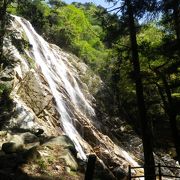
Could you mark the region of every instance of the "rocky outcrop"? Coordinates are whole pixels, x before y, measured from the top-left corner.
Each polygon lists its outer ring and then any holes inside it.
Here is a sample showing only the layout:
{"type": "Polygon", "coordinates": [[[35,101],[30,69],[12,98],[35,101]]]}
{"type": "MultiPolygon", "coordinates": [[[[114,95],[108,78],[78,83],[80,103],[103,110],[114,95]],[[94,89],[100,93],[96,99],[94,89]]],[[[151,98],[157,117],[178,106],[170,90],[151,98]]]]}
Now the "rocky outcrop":
{"type": "Polygon", "coordinates": [[[76,150],[74,145],[70,139],[66,136],[48,137],[44,137],[44,135],[36,136],[33,132],[19,133],[15,135],[9,132],[5,131],[0,131],[0,144],[2,144],[2,150],[0,150],[0,158],[1,162],[0,167],[1,171],[0,172],[0,178],[13,179],[46,179],[60,179],[63,177],[67,177],[67,179],[75,180],[78,179],[83,179],[84,170],[81,166],[79,161],[77,161],[76,150]]]}
{"type": "Polygon", "coordinates": [[[49,135],[57,135],[61,133],[62,131],[60,127],[60,121],[58,121],[59,117],[54,105],[54,100],[52,95],[47,84],[43,78],[41,73],[38,74],[32,69],[26,73],[23,79],[16,84],[16,87],[14,92],[13,92],[18,99],[17,101],[22,100],[24,104],[25,103],[26,107],[28,107],[34,115],[35,122],[36,121],[39,125],[39,127],[45,127],[44,131],[49,135]]]}

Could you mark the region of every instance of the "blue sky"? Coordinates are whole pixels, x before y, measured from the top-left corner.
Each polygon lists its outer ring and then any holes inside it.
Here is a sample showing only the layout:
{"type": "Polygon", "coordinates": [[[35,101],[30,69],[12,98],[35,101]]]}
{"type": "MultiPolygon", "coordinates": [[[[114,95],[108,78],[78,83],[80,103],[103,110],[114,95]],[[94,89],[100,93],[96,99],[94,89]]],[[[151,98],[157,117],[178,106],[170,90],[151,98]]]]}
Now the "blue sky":
{"type": "Polygon", "coordinates": [[[108,7],[112,6],[113,5],[104,1],[106,0],[62,0],[67,3],[78,2],[84,3],[89,2],[93,2],[95,4],[100,5],[107,8],[108,7]]]}

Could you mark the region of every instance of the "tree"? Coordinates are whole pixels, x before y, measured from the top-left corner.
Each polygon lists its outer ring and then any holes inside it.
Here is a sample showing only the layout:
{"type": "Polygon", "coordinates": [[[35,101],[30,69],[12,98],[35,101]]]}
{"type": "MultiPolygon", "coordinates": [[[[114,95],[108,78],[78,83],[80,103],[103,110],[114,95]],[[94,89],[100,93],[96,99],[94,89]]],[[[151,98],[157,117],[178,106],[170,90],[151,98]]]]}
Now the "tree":
{"type": "Polygon", "coordinates": [[[176,119],[177,114],[175,104],[172,96],[172,92],[167,79],[167,75],[161,72],[160,73],[157,69],[153,71],[155,71],[158,77],[162,77],[161,78],[163,85],[165,93],[165,97],[163,94],[162,88],[158,87],[161,97],[163,101],[165,111],[167,114],[169,118],[171,128],[174,141],[174,144],[176,149],[177,159],[180,164],[180,149],[179,134],[177,126],[176,119]]]}
{"type": "MultiPolygon", "coordinates": [[[[132,60],[133,67],[136,87],[137,104],[139,112],[139,116],[141,124],[142,138],[143,143],[144,155],[145,167],[144,165],[145,171],[145,178],[146,180],[150,180],[155,179],[155,165],[153,153],[153,147],[151,134],[152,134],[150,129],[149,122],[147,118],[147,114],[145,104],[144,98],[142,81],[141,77],[139,59],[138,51],[138,47],[136,37],[136,33],[135,16],[142,17],[144,12],[146,11],[144,10],[149,8],[146,6],[148,2],[146,1],[139,2],[127,0],[120,3],[122,3],[120,9],[122,10],[122,14],[125,16],[129,23],[128,24],[129,29],[131,46],[132,60]]],[[[154,5],[154,1],[152,1],[153,7],[154,5]]]]}
{"type": "Polygon", "coordinates": [[[179,161],[180,148],[179,139],[179,134],[177,124],[178,107],[179,101],[177,97],[179,90],[179,67],[180,63],[179,58],[179,50],[177,30],[177,26],[175,22],[173,14],[174,4],[172,5],[169,0],[164,2],[160,2],[162,3],[159,9],[162,14],[162,18],[159,25],[153,25],[157,30],[151,28],[151,33],[148,38],[144,34],[142,35],[143,39],[140,43],[142,53],[146,60],[146,70],[149,73],[147,78],[150,83],[155,85],[159,93],[156,99],[158,104],[161,104],[164,110],[164,123],[167,119],[169,121],[176,150],[177,154],[177,160],[179,161]],[[156,38],[156,40],[153,39],[156,38]]]}
{"type": "Polygon", "coordinates": [[[99,11],[96,12],[96,16],[98,16],[98,20],[99,20],[103,29],[103,31],[105,34],[103,38],[103,42],[105,43],[108,48],[112,48],[113,44],[119,39],[120,39],[120,36],[125,35],[126,27],[125,29],[126,25],[125,23],[124,25],[124,21],[121,21],[118,16],[117,14],[110,14],[107,10],[102,7],[99,7],[99,11]]]}
{"type": "Polygon", "coordinates": [[[170,126],[171,126],[172,134],[174,140],[174,144],[176,149],[177,159],[180,164],[180,144],[179,140],[180,136],[178,131],[177,122],[177,118],[176,103],[175,98],[173,98],[172,94],[179,86],[179,81],[176,80],[176,84],[175,82],[174,84],[170,77],[172,74],[176,74],[177,77],[179,72],[178,68],[180,64],[180,13],[179,9],[180,5],[180,1],[174,0],[167,0],[169,1],[162,0],[160,9],[163,14],[162,25],[165,27],[165,31],[166,35],[163,42],[160,47],[161,51],[160,51],[166,61],[165,63],[160,65],[160,66],[153,69],[156,74],[157,77],[161,77],[160,78],[162,82],[162,85],[158,87],[161,97],[163,101],[165,111],[169,118],[170,126]]]}
{"type": "Polygon", "coordinates": [[[127,5],[127,11],[129,22],[130,39],[131,43],[132,59],[134,71],[136,87],[137,103],[139,111],[141,124],[142,132],[142,137],[144,153],[145,167],[145,178],[146,180],[155,179],[155,170],[154,166],[155,164],[153,154],[153,146],[151,136],[150,126],[149,126],[147,117],[146,112],[145,104],[144,99],[143,88],[142,81],[140,73],[140,66],[139,62],[138,49],[136,37],[136,33],[134,20],[134,16],[132,6],[130,0],[128,0],[126,1],[127,5]]]}

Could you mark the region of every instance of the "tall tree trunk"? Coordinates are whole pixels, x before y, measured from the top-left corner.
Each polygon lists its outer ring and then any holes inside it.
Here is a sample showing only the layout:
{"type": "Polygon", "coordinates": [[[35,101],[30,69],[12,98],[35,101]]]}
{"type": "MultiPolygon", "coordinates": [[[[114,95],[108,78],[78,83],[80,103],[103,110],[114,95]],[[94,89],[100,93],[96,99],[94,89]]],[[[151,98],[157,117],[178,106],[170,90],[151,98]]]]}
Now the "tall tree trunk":
{"type": "Polygon", "coordinates": [[[135,76],[136,89],[137,103],[139,112],[139,116],[141,124],[142,133],[142,137],[144,152],[144,158],[145,166],[144,164],[145,170],[145,179],[148,180],[155,180],[155,165],[153,153],[153,146],[151,136],[151,132],[150,128],[148,120],[147,122],[147,117],[145,105],[143,92],[143,88],[142,81],[140,73],[140,67],[139,60],[137,43],[136,36],[136,30],[134,20],[134,16],[132,7],[131,2],[130,0],[126,0],[127,5],[127,9],[129,20],[129,26],[131,45],[132,55],[132,59],[135,76]]]}

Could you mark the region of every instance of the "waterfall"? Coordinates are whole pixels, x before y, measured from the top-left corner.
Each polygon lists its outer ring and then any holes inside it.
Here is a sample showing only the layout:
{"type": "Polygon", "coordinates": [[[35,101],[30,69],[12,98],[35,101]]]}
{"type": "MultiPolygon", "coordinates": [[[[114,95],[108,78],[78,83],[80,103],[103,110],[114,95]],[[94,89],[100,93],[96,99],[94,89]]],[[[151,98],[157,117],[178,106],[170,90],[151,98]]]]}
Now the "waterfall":
{"type": "Polygon", "coordinates": [[[52,94],[55,100],[57,110],[60,115],[64,131],[70,138],[73,141],[81,159],[86,160],[86,156],[78,140],[81,137],[73,125],[73,121],[70,114],[67,106],[64,100],[63,95],[59,89],[63,86],[65,90],[77,111],[81,111],[82,106],[86,110],[88,110],[88,113],[92,116],[96,115],[95,114],[94,110],[89,103],[85,98],[78,85],[78,84],[71,71],[69,71],[67,64],[67,59],[60,54],[56,53],[56,50],[51,47],[40,35],[38,35],[30,23],[21,17],[13,16],[16,20],[22,27],[29,41],[32,46],[32,54],[30,54],[31,58],[35,60],[36,64],[41,70],[50,88],[52,94]],[[69,76],[72,79],[69,82],[69,76]]]}

